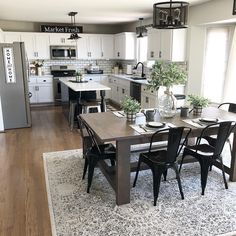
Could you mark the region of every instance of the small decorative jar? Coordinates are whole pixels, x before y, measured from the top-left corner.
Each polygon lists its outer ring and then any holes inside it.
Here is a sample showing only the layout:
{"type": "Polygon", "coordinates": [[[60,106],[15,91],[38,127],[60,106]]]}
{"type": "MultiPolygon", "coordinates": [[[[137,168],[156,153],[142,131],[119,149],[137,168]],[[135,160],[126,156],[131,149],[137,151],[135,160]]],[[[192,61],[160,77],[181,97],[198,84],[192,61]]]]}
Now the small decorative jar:
{"type": "Polygon", "coordinates": [[[136,118],[136,113],[132,112],[128,112],[126,113],[127,119],[127,121],[130,122],[134,122],[136,118]]]}
{"type": "Polygon", "coordinates": [[[42,67],[37,67],[37,74],[38,76],[42,76],[42,67]]]}
{"type": "Polygon", "coordinates": [[[198,116],[200,116],[202,113],[202,107],[200,106],[197,106],[193,107],[193,115],[198,116]]]}
{"type": "Polygon", "coordinates": [[[166,118],[170,118],[175,116],[177,107],[176,108],[177,103],[177,99],[175,97],[172,92],[171,92],[169,87],[167,87],[166,90],[162,96],[160,97],[159,102],[158,109],[159,107],[159,112],[161,116],[166,118]]]}

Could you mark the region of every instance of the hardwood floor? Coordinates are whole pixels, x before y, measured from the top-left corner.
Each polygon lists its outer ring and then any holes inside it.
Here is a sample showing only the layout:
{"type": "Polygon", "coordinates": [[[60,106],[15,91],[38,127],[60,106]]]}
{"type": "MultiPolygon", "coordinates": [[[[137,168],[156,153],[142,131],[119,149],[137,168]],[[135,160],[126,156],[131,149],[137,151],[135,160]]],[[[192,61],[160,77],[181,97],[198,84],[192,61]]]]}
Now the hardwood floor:
{"type": "Polygon", "coordinates": [[[70,132],[67,121],[61,111],[61,107],[52,107],[32,109],[32,128],[9,130],[4,133],[0,133],[0,222],[0,235],[8,236],[12,235],[23,236],[35,235],[44,236],[51,235],[51,230],[46,191],[44,175],[42,153],[47,152],[81,148],[81,139],[79,134],[76,130],[70,132]]]}

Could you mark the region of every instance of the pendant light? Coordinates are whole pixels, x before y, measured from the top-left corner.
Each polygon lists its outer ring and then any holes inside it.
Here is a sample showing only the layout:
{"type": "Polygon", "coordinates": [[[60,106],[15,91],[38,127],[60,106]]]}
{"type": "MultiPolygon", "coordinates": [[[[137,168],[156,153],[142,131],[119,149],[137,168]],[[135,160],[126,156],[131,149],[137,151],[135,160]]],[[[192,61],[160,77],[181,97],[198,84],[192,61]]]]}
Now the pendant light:
{"type": "Polygon", "coordinates": [[[139,33],[140,34],[136,37],[138,38],[142,38],[143,36],[143,29],[142,25],[143,21],[143,18],[139,18],[140,26],[138,27],[139,33]]]}
{"type": "MultiPolygon", "coordinates": [[[[68,14],[71,18],[71,24],[74,28],[76,26],[75,19],[75,14],[76,16],[78,12],[69,12],[68,14]]],[[[68,40],[77,40],[81,38],[76,32],[72,33],[71,32],[70,38],[69,36],[68,40]]]]}
{"type": "Polygon", "coordinates": [[[181,1],[174,1],[170,0],[170,2],[165,2],[157,3],[153,5],[153,28],[166,29],[187,28],[188,13],[189,3],[181,1]]]}

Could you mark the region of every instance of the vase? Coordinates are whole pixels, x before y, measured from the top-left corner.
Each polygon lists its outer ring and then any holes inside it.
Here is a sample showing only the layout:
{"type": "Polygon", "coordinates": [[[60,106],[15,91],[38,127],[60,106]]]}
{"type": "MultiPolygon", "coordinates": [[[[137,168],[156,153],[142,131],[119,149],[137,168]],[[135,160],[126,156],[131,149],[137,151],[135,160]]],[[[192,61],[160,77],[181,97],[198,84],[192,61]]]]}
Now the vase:
{"type": "Polygon", "coordinates": [[[38,76],[42,76],[42,68],[41,67],[37,67],[37,74],[38,76]]]}
{"type": "Polygon", "coordinates": [[[171,92],[169,87],[167,87],[166,90],[162,96],[160,97],[159,102],[158,109],[159,107],[159,112],[161,117],[170,118],[175,116],[176,112],[177,99],[175,97],[172,92],[171,92]]]}
{"type": "Polygon", "coordinates": [[[136,118],[136,113],[132,112],[128,112],[126,113],[127,121],[130,122],[134,122],[136,118]]]}
{"type": "Polygon", "coordinates": [[[202,113],[202,107],[200,106],[195,106],[197,107],[193,107],[193,115],[196,116],[200,116],[202,113]]]}

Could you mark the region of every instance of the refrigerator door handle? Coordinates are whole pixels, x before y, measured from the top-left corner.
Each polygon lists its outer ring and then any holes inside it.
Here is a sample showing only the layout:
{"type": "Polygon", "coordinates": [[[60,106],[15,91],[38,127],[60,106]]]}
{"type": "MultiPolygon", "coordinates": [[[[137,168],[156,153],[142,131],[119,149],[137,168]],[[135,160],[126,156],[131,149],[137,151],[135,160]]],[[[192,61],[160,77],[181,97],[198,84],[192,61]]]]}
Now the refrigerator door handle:
{"type": "Polygon", "coordinates": [[[29,99],[30,98],[32,97],[32,93],[30,91],[28,95],[29,95],[29,99]]]}

